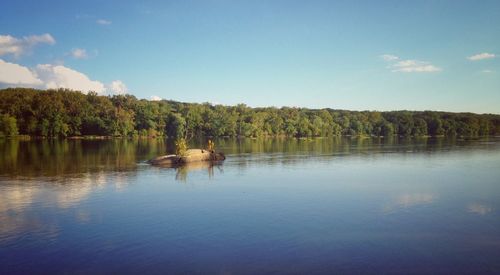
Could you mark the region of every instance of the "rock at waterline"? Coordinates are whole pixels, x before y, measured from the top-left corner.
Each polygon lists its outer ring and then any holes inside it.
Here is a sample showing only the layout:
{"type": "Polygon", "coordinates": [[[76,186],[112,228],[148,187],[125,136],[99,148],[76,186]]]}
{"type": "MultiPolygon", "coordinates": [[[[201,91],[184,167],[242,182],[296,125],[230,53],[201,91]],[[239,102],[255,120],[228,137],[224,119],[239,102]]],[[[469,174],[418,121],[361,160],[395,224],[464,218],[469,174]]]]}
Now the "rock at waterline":
{"type": "Polygon", "coordinates": [[[181,165],[187,163],[202,161],[220,161],[225,160],[225,156],[222,152],[218,152],[201,149],[188,149],[184,156],[179,156],[174,154],[161,156],[150,160],[147,162],[153,165],[181,165]]]}

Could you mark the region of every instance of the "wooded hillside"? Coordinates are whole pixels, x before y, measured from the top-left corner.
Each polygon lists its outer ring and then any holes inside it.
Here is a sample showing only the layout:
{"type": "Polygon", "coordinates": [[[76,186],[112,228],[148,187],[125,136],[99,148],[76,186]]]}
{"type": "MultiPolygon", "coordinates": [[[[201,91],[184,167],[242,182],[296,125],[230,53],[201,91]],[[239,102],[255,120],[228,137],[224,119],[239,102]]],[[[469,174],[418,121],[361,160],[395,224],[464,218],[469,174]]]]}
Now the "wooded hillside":
{"type": "Polygon", "coordinates": [[[89,135],[106,136],[162,136],[190,138],[196,136],[241,136],[250,137],[273,136],[308,137],[343,135],[360,135],[383,136],[396,135],[405,136],[444,135],[475,136],[496,135],[500,134],[500,115],[425,111],[393,111],[389,112],[294,108],[289,107],[277,108],[251,108],[243,104],[232,106],[176,102],[166,100],[156,101],[140,100],[131,95],[100,96],[92,92],[85,94],[76,91],[64,90],[40,90],[21,88],[9,88],[0,91],[0,135],[5,136],[22,135],[59,137],[89,135]]]}

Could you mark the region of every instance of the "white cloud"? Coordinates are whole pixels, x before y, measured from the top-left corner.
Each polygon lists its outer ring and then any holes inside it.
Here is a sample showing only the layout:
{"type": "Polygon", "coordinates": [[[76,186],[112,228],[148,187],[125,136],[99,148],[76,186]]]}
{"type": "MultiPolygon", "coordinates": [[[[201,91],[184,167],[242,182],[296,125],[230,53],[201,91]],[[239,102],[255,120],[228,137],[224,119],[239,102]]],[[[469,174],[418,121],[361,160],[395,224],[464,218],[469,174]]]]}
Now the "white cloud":
{"type": "Polygon", "coordinates": [[[389,54],[384,54],[380,57],[385,61],[391,63],[388,67],[393,72],[437,72],[442,70],[442,69],[433,65],[429,62],[416,60],[402,60],[397,56],[389,54]]]}
{"type": "Polygon", "coordinates": [[[441,71],[441,68],[437,67],[433,65],[428,62],[415,60],[403,60],[396,63],[391,66],[393,72],[436,72],[441,71]]]}
{"type": "Polygon", "coordinates": [[[108,90],[110,93],[117,94],[124,94],[128,93],[128,89],[124,83],[120,80],[114,80],[116,81],[112,81],[108,86],[108,90]]]}
{"type": "Polygon", "coordinates": [[[489,70],[487,69],[480,72],[485,73],[494,73],[494,71],[493,70],[489,70]]]}
{"type": "Polygon", "coordinates": [[[384,54],[380,56],[382,57],[381,58],[385,60],[386,61],[394,61],[399,59],[399,57],[394,55],[388,54],[384,54]]]}
{"type": "Polygon", "coordinates": [[[103,25],[110,25],[112,22],[108,20],[104,19],[99,19],[95,22],[98,24],[103,25]]]}
{"type": "Polygon", "coordinates": [[[41,79],[43,82],[43,88],[49,89],[66,88],[83,92],[94,91],[98,93],[104,93],[106,89],[105,88],[104,84],[98,81],[93,81],[89,79],[86,75],[82,73],[61,65],[41,64],[35,67],[34,71],[40,80],[41,79]]]}
{"type": "Polygon", "coordinates": [[[55,44],[55,40],[50,34],[46,33],[45,34],[39,35],[33,35],[25,37],[23,37],[23,41],[24,39],[28,44],[33,45],[35,45],[39,43],[43,43],[51,45],[55,44]]]}
{"type": "Polygon", "coordinates": [[[17,64],[6,62],[0,59],[0,84],[14,85],[25,86],[34,86],[41,85],[42,81],[37,78],[35,74],[27,68],[17,64]]]}
{"type": "Polygon", "coordinates": [[[154,95],[149,98],[153,101],[158,101],[162,100],[162,98],[158,96],[154,95]]]}
{"type": "MultiPolygon", "coordinates": [[[[6,62],[0,58],[0,87],[26,87],[42,89],[52,89],[65,88],[86,93],[90,91],[94,91],[100,94],[121,94],[128,93],[128,87],[120,80],[113,81],[108,85],[104,85],[101,81],[91,80],[89,77],[82,73],[62,65],[50,64],[40,64],[31,69],[18,64],[6,62]]],[[[162,100],[160,98],[156,100],[162,100]]]]}
{"type": "Polygon", "coordinates": [[[85,49],[77,48],[76,48],[71,51],[71,56],[76,59],[84,59],[88,58],[88,55],[85,49]]]}
{"type": "Polygon", "coordinates": [[[487,53],[480,53],[475,55],[473,55],[466,58],[470,60],[471,61],[477,61],[487,59],[495,58],[496,56],[495,54],[487,53]]]}
{"type": "Polygon", "coordinates": [[[25,53],[34,47],[38,44],[47,44],[51,45],[55,44],[55,40],[50,34],[46,33],[47,34],[26,36],[22,38],[16,38],[12,36],[8,35],[0,35],[0,56],[9,54],[14,55],[16,58],[25,53]]]}

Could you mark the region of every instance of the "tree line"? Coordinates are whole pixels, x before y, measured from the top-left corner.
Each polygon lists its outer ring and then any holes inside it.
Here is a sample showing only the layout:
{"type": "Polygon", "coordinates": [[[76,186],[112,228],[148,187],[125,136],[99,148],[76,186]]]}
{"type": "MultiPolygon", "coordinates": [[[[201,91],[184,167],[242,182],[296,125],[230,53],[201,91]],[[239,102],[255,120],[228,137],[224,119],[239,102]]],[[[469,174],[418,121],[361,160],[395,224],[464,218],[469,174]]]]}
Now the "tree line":
{"type": "Polygon", "coordinates": [[[277,108],[273,107],[259,108],[252,108],[242,104],[231,106],[177,102],[169,100],[151,101],[137,98],[132,95],[101,96],[93,92],[85,94],[67,89],[51,90],[40,90],[24,88],[7,88],[0,91],[0,136],[10,136],[23,135],[48,137],[93,136],[131,137],[135,136],[152,137],[192,138],[198,136],[223,137],[221,136],[262,137],[286,136],[291,137],[324,137],[345,135],[358,136],[463,136],[471,137],[500,134],[500,115],[427,111],[393,111],[389,112],[367,111],[354,111],[327,109],[315,109],[288,107],[277,108]]]}

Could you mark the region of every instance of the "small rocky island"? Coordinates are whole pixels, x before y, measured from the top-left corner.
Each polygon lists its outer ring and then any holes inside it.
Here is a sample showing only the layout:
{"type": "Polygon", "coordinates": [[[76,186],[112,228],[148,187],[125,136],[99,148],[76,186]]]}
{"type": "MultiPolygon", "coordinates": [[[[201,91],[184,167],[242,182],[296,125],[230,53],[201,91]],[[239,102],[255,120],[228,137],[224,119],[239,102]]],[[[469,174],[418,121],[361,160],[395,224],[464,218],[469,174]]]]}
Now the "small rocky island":
{"type": "Polygon", "coordinates": [[[225,155],[221,152],[216,152],[214,148],[215,146],[213,142],[209,139],[208,145],[208,149],[187,149],[186,141],[182,139],[176,143],[176,154],[165,155],[154,158],[148,161],[148,163],[153,165],[170,166],[177,166],[181,165],[195,162],[208,161],[221,161],[225,160],[225,155]]]}
{"type": "Polygon", "coordinates": [[[153,165],[169,165],[173,166],[185,164],[194,162],[203,161],[220,161],[225,160],[224,154],[220,152],[211,151],[203,149],[190,149],[186,151],[185,155],[181,155],[173,154],[161,156],[150,160],[147,162],[153,165]]]}

